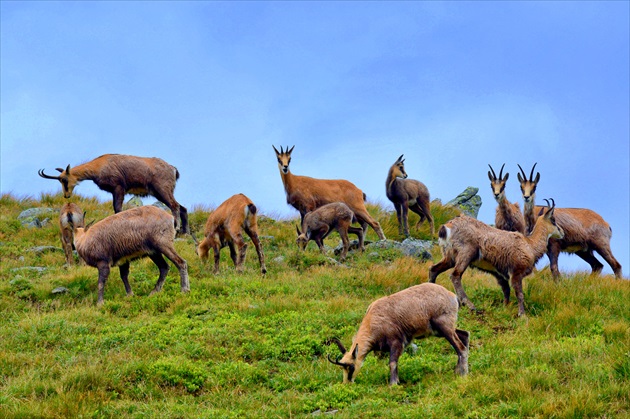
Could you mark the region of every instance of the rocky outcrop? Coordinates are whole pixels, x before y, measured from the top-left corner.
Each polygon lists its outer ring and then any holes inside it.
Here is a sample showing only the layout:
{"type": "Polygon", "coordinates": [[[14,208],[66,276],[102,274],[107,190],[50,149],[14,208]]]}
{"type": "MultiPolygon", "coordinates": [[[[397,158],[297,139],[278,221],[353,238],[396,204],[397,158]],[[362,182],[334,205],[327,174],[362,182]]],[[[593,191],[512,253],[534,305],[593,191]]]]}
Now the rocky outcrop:
{"type": "Polygon", "coordinates": [[[448,206],[452,206],[459,209],[466,214],[472,217],[477,218],[482,202],[481,196],[477,195],[479,188],[473,187],[468,187],[461,193],[456,197],[444,205],[448,206]]]}

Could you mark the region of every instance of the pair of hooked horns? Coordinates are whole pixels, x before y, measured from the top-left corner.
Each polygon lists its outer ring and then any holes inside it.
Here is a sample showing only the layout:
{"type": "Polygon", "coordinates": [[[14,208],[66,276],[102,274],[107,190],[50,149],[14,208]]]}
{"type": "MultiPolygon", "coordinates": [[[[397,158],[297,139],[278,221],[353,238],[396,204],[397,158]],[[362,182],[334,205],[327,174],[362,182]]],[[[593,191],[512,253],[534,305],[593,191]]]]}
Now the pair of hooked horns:
{"type": "MultiPolygon", "coordinates": [[[[538,172],[536,176],[536,181],[534,181],[533,174],[534,174],[534,170],[537,164],[536,162],[532,167],[531,172],[529,178],[529,182],[532,182],[537,183],[539,178],[540,178],[540,173],[538,172]]],[[[517,164],[522,174],[523,179],[521,181],[520,176],[521,176],[519,173],[519,181],[524,182],[522,181],[527,181],[527,177],[524,171],[521,166],[517,164]]]]}
{"type": "Polygon", "coordinates": [[[293,149],[294,149],[295,145],[290,148],[287,145],[286,150],[283,150],[283,148],[281,145],[280,152],[272,145],[272,146],[277,154],[288,154],[292,153],[293,149]]]}
{"type": "MultiPolygon", "coordinates": [[[[331,343],[335,343],[338,347],[342,354],[341,356],[337,357],[337,359],[336,360],[332,360],[330,356],[329,354],[328,356],[328,361],[332,363],[333,364],[338,365],[344,367],[350,367],[351,365],[349,364],[340,362],[340,360],[346,352],[346,348],[345,347],[338,338],[332,338],[325,342],[326,345],[330,345],[331,343]]],[[[357,345],[354,352],[353,357],[356,358],[358,350],[358,345],[357,345]]]]}
{"type": "MultiPolygon", "coordinates": [[[[59,180],[60,178],[60,176],[54,176],[48,175],[44,173],[44,169],[40,169],[38,172],[39,176],[43,178],[50,179],[59,180]]],[[[65,170],[65,171],[68,175],[70,172],[70,166],[69,164],[65,170]]],[[[60,168],[56,168],[57,171],[63,174],[64,170],[60,168]]]]}

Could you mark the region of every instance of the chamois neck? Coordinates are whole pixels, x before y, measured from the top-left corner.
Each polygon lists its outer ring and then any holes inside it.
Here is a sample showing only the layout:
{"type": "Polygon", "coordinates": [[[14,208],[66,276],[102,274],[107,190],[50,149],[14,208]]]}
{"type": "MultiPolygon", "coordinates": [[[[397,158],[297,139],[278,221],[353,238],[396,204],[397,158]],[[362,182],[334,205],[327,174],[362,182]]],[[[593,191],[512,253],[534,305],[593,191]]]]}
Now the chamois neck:
{"type": "Polygon", "coordinates": [[[524,216],[526,223],[526,227],[529,233],[532,231],[535,225],[536,220],[536,216],[534,215],[535,209],[535,203],[533,195],[529,201],[524,202],[524,216]]]}
{"type": "Polygon", "coordinates": [[[77,166],[70,169],[70,173],[79,181],[88,180],[93,180],[96,176],[96,169],[93,164],[82,164],[77,166]]]}
{"type": "Polygon", "coordinates": [[[535,225],[531,235],[525,236],[525,240],[529,243],[533,253],[536,261],[538,261],[547,251],[547,245],[551,234],[546,227],[546,225],[542,218],[535,224],[535,225]]]}
{"type": "Polygon", "coordinates": [[[396,180],[396,177],[393,172],[393,167],[389,169],[389,170],[386,181],[386,190],[389,191],[390,191],[392,186],[396,180]]]}

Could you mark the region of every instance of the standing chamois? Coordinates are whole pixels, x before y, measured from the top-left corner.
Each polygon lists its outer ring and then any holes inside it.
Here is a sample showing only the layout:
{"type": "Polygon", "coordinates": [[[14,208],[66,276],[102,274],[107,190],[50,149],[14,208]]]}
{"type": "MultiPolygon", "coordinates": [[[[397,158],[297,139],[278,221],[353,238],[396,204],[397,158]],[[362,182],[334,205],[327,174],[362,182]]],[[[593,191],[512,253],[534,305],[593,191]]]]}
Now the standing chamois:
{"type": "Polygon", "coordinates": [[[443,337],[451,344],[458,356],[458,360],[455,372],[460,375],[468,374],[469,331],[456,329],[458,313],[458,303],[456,295],[438,284],[423,283],[379,299],[370,304],[348,351],[337,338],[330,339],[328,343],[336,343],[342,354],[335,362],[328,356],[328,361],[343,368],[343,383],[353,382],[359,372],[366,357],[371,351],[389,352],[390,385],[399,384],[398,369],[398,360],[405,348],[414,338],[419,339],[431,336],[443,337]]]}
{"type": "Polygon", "coordinates": [[[281,146],[281,152],[272,146],[276,154],[281,177],[285,190],[287,202],[299,211],[301,216],[301,223],[303,222],[305,214],[327,204],[335,202],[343,202],[351,209],[365,232],[368,224],[374,229],[380,240],[384,240],[385,236],[378,222],[371,217],[364,204],[365,194],[352,183],[346,180],[328,180],[294,175],[290,172],[289,167],[294,146],[284,151],[281,146]]]}
{"type": "Polygon", "coordinates": [[[416,180],[406,178],[409,176],[405,173],[403,156],[402,154],[390,168],[386,180],[386,194],[388,198],[393,204],[396,211],[399,227],[399,234],[403,234],[408,237],[409,235],[408,212],[410,209],[421,217],[415,226],[416,230],[426,217],[430,225],[432,238],[434,235],[434,222],[430,210],[430,197],[428,189],[424,184],[416,180]]]}
{"type": "Polygon", "coordinates": [[[531,236],[526,236],[517,232],[509,232],[497,229],[466,215],[461,215],[441,226],[438,233],[439,241],[443,256],[442,260],[430,268],[429,275],[430,282],[435,282],[439,274],[453,267],[451,279],[459,300],[463,304],[474,310],[476,309],[465,293],[461,283],[461,277],[469,265],[494,275],[503,291],[505,304],[509,303],[511,282],[518,300],[518,315],[522,317],[525,313],[522,279],[533,271],[536,262],[545,254],[549,237],[562,238],[564,232],[555,222],[553,204],[537,221],[531,236]]]}
{"type": "Polygon", "coordinates": [[[343,249],[340,258],[345,260],[349,247],[349,240],[348,233],[356,234],[359,241],[359,247],[363,252],[364,248],[364,233],[362,228],[354,227],[351,226],[353,220],[356,221],[353,213],[347,205],[343,203],[337,202],[335,203],[327,204],[305,215],[302,225],[302,232],[296,225],[297,235],[296,243],[301,250],[305,250],[307,245],[310,240],[314,240],[322,253],[325,253],[323,241],[333,230],[337,230],[343,243],[343,249]]]}
{"type": "Polygon", "coordinates": [[[264,254],[258,237],[257,216],[257,209],[253,202],[243,194],[236,194],[225,201],[215,210],[210,214],[206,223],[204,232],[205,236],[197,248],[197,252],[202,261],[207,261],[210,247],[214,252],[214,274],[219,273],[220,249],[228,245],[230,250],[230,255],[238,272],[242,271],[246,255],[247,245],[244,241],[243,230],[251,239],[257,252],[262,275],[266,273],[264,254]]]}
{"type": "MultiPolygon", "coordinates": [[[[609,224],[597,213],[589,209],[575,208],[557,208],[555,212],[556,222],[564,231],[564,237],[560,239],[553,238],[549,240],[547,252],[553,277],[557,279],[560,275],[558,267],[558,257],[561,252],[574,253],[589,264],[592,270],[592,275],[598,275],[602,270],[604,265],[593,255],[594,250],[603,257],[613,270],[615,277],[622,278],[622,267],[613,255],[610,245],[612,230],[609,224]]],[[[544,207],[535,205],[535,191],[540,178],[539,172],[533,177],[534,169],[536,165],[535,163],[528,179],[522,167],[518,165],[521,172],[518,176],[524,201],[524,215],[528,232],[532,230],[544,207]]]]}
{"type": "Polygon", "coordinates": [[[74,231],[74,243],[78,253],[87,265],[97,268],[99,273],[98,284],[98,305],[102,305],[105,285],[110,273],[110,267],[118,266],[123,283],[128,296],[134,295],[128,280],[130,261],[147,256],[159,267],[159,278],[151,294],[158,292],[162,289],[169,267],[162,255],[166,257],[179,268],[181,292],[186,292],[190,290],[186,261],[177,254],[173,244],[175,236],[174,217],[165,211],[154,206],[143,206],[124,211],[110,216],[86,228],[75,226],[74,231]]]}
{"type": "Polygon", "coordinates": [[[175,225],[177,229],[181,216],[181,225],[180,232],[188,233],[188,222],[187,209],[179,204],[175,199],[174,192],[179,173],[175,167],[158,158],[149,158],[126,155],[112,154],[107,154],[73,168],[68,165],[65,170],[58,168],[59,176],[52,176],[45,174],[43,168],[37,172],[42,178],[58,180],[62,185],[64,198],[70,198],[76,185],[84,180],[91,180],[102,190],[112,193],[114,213],[122,212],[123,203],[125,194],[133,194],[141,196],[151,195],[166,205],[171,211],[175,219],[175,225]]]}
{"type": "Polygon", "coordinates": [[[488,176],[491,183],[491,187],[494,197],[498,204],[495,216],[495,225],[497,229],[508,231],[515,231],[526,235],[525,221],[518,204],[509,202],[506,196],[505,191],[506,183],[509,177],[509,173],[506,173],[505,177],[501,176],[505,165],[504,163],[500,170],[499,176],[497,177],[492,167],[489,164],[490,170],[488,176]]]}
{"type": "Polygon", "coordinates": [[[74,235],[74,229],[80,227],[84,227],[84,214],[78,205],[74,203],[66,203],[61,207],[59,216],[60,236],[62,245],[65,255],[67,265],[72,265],[74,262],[73,251],[74,245],[73,241],[74,235]]]}

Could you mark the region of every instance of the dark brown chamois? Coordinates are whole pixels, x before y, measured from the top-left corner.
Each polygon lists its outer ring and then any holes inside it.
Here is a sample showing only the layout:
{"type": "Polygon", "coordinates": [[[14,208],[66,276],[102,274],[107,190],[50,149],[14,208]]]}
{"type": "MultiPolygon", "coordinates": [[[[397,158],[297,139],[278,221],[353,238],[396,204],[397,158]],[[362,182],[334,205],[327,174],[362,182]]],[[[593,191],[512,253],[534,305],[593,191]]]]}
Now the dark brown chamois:
{"type": "Polygon", "coordinates": [[[506,173],[504,178],[502,174],[505,164],[503,164],[500,170],[499,176],[497,177],[492,167],[489,164],[490,170],[488,176],[491,183],[491,187],[494,197],[498,204],[495,216],[495,227],[501,230],[518,232],[522,234],[526,234],[525,227],[525,221],[518,204],[508,201],[505,191],[506,183],[509,177],[509,173],[506,173]]]}

